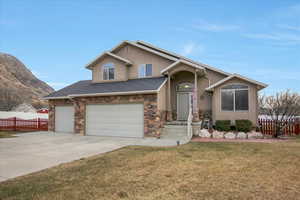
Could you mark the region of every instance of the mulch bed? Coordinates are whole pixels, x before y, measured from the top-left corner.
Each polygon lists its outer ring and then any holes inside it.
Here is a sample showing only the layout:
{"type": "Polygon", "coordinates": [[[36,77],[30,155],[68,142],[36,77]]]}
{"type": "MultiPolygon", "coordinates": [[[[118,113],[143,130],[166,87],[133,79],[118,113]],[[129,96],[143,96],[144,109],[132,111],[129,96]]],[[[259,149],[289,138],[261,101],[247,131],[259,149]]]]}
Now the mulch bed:
{"type": "Polygon", "coordinates": [[[288,138],[281,138],[275,139],[271,138],[261,139],[225,139],[219,138],[221,139],[215,138],[209,138],[193,137],[192,140],[192,142],[248,142],[265,143],[270,143],[281,142],[285,142],[289,140],[288,138]]]}

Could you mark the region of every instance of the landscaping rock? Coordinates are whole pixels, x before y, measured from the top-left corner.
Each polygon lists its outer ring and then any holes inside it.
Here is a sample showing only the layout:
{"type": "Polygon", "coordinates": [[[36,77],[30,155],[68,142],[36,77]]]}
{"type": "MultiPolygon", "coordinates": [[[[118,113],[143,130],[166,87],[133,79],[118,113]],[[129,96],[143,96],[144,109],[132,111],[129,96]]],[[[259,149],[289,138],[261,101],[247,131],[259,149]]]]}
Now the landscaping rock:
{"type": "Polygon", "coordinates": [[[226,132],[228,133],[224,134],[224,138],[227,139],[235,139],[236,138],[236,134],[232,132],[226,132]]]}
{"type": "Polygon", "coordinates": [[[212,137],[215,138],[224,138],[224,132],[215,131],[212,133],[212,137]]]}
{"type": "Polygon", "coordinates": [[[251,132],[249,132],[248,135],[248,139],[262,139],[263,138],[263,134],[259,132],[253,131],[251,132]]]}
{"type": "Polygon", "coordinates": [[[243,132],[238,132],[236,138],[239,139],[247,139],[247,134],[243,132]]]}
{"type": "Polygon", "coordinates": [[[209,133],[208,129],[202,129],[201,131],[200,129],[199,136],[199,137],[204,138],[211,138],[211,134],[209,133]]]}

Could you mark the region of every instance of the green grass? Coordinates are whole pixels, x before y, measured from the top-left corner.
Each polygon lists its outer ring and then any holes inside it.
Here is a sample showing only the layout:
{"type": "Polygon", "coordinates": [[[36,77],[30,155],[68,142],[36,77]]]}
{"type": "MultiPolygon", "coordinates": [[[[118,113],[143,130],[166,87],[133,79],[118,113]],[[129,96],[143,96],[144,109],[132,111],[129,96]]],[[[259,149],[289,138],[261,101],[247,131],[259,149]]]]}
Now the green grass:
{"type": "Polygon", "coordinates": [[[14,131],[0,131],[0,139],[3,138],[10,138],[17,137],[13,135],[18,134],[18,132],[14,131]]]}
{"type": "Polygon", "coordinates": [[[40,199],[44,200],[65,199],[107,199],[111,200],[118,199],[163,199],[167,200],[180,199],[285,199],[300,199],[300,137],[292,141],[267,144],[263,143],[192,143],[177,147],[167,148],[137,147],[128,147],[112,152],[72,162],[8,181],[0,183],[0,199],[40,199]]]}

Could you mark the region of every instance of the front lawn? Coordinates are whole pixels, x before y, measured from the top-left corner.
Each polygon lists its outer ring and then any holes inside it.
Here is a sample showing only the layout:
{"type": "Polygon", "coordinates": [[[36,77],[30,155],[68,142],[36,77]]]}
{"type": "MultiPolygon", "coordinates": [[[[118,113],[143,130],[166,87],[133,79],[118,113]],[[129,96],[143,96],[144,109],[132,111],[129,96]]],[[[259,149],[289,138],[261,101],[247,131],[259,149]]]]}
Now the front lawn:
{"type": "Polygon", "coordinates": [[[0,139],[3,138],[8,138],[17,137],[13,135],[20,133],[19,132],[11,131],[0,131],[0,139]]]}
{"type": "Polygon", "coordinates": [[[264,199],[300,199],[300,139],[292,141],[266,144],[262,143],[192,143],[178,147],[168,148],[134,147],[128,147],[112,152],[65,164],[33,174],[0,183],[0,199],[40,199],[44,200],[63,199],[144,199],[148,200],[155,199],[171,200],[176,199],[264,199]]]}

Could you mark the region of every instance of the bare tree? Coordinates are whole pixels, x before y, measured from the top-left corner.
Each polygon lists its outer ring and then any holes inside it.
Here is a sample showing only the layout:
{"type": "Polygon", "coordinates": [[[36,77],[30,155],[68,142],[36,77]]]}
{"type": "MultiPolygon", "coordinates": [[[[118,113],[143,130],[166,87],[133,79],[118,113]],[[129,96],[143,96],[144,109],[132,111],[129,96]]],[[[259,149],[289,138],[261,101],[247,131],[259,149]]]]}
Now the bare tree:
{"type": "Polygon", "coordinates": [[[23,101],[19,94],[14,90],[10,88],[0,88],[0,110],[5,111],[9,111],[14,107],[22,103],[23,101]]]}
{"type": "Polygon", "coordinates": [[[275,125],[275,134],[272,136],[276,138],[282,134],[284,129],[287,125],[284,121],[292,119],[299,115],[300,115],[300,97],[298,93],[293,93],[289,90],[288,90],[284,92],[280,92],[273,96],[261,96],[259,99],[260,109],[260,113],[267,115],[274,121],[275,125]]]}

